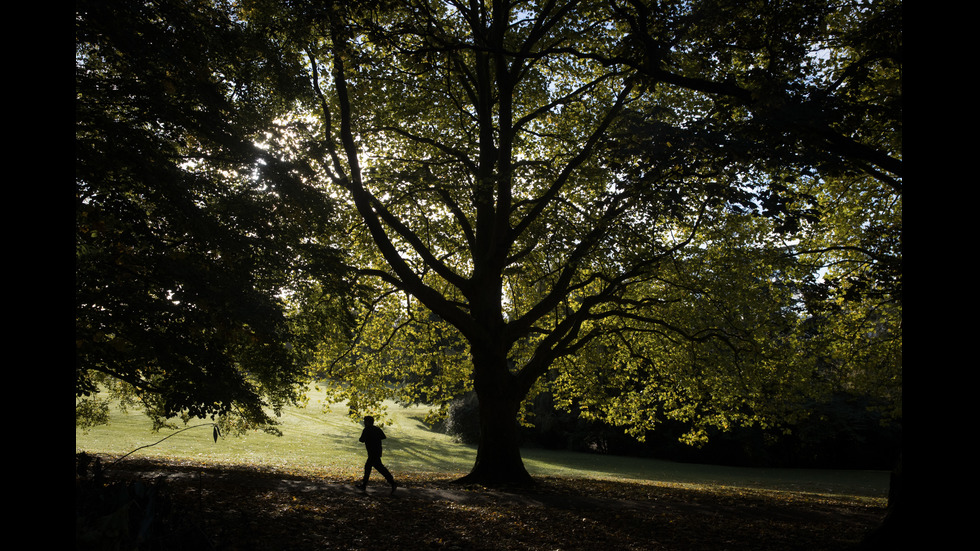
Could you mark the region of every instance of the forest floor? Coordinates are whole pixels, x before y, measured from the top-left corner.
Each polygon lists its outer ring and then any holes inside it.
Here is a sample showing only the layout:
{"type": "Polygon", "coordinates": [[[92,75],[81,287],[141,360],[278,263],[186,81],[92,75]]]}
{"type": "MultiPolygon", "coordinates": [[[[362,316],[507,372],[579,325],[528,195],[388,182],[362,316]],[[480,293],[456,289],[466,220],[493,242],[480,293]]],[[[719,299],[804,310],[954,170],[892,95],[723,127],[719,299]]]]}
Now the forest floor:
{"type": "Polygon", "coordinates": [[[97,548],[98,541],[110,537],[135,539],[137,533],[147,534],[139,549],[196,549],[284,551],[329,550],[597,550],[753,550],[845,550],[854,548],[885,516],[883,499],[713,487],[695,488],[651,483],[544,477],[529,489],[493,489],[455,483],[450,479],[425,474],[399,480],[401,485],[393,495],[376,473],[365,493],[355,489],[351,480],[308,473],[287,473],[263,468],[204,465],[154,460],[129,459],[111,468],[101,480],[76,475],[76,549],[97,548]],[[129,487],[124,523],[109,502],[107,488],[129,487]],[[157,495],[155,500],[137,500],[139,493],[157,495]],[[151,516],[156,522],[140,523],[151,516]]]}

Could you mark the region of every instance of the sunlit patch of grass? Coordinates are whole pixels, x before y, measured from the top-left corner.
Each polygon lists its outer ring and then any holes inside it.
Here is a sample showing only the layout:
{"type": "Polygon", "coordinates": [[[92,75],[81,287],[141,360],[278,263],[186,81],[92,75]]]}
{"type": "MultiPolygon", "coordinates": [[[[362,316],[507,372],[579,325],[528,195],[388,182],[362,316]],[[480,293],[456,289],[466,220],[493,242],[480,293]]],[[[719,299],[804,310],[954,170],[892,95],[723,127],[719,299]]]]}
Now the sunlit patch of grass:
{"type": "MultiPolygon", "coordinates": [[[[279,421],[282,437],[257,431],[241,436],[224,436],[214,443],[209,425],[204,424],[200,430],[186,430],[177,434],[168,428],[153,433],[149,419],[139,412],[112,409],[110,424],[85,430],[76,429],[76,450],[121,456],[143,446],[135,455],[139,457],[167,459],[187,459],[206,464],[238,464],[270,467],[285,471],[296,470],[334,475],[357,476],[364,463],[364,447],[358,440],[362,426],[348,417],[342,407],[323,408],[322,393],[314,391],[307,407],[286,407],[279,421]]],[[[393,471],[465,474],[472,461],[474,450],[454,442],[451,437],[430,431],[422,421],[428,409],[420,407],[405,407],[389,404],[389,424],[383,427],[389,437],[385,444],[385,462],[393,471]]]]}
{"type": "MultiPolygon", "coordinates": [[[[119,457],[148,444],[130,457],[188,461],[203,465],[239,465],[331,480],[349,482],[361,476],[365,456],[363,445],[357,442],[362,426],[347,416],[345,407],[336,405],[327,411],[323,406],[324,391],[312,391],[308,407],[286,407],[280,420],[282,436],[256,432],[241,436],[224,436],[214,442],[209,425],[182,432],[155,444],[175,431],[151,432],[151,423],[141,412],[113,410],[110,424],[83,431],[76,428],[76,450],[119,457]]],[[[657,460],[526,448],[522,452],[528,472],[540,479],[551,477],[600,482],[604,480],[638,482],[682,489],[713,489],[717,491],[740,492],[763,489],[781,492],[783,499],[792,500],[796,495],[819,496],[862,496],[879,499],[887,495],[888,474],[883,472],[786,469],[753,469],[676,463],[657,460]]],[[[403,407],[388,403],[384,462],[400,480],[416,481],[454,480],[469,471],[476,454],[475,448],[457,443],[449,436],[430,430],[422,420],[428,410],[423,407],[403,407]]]]}

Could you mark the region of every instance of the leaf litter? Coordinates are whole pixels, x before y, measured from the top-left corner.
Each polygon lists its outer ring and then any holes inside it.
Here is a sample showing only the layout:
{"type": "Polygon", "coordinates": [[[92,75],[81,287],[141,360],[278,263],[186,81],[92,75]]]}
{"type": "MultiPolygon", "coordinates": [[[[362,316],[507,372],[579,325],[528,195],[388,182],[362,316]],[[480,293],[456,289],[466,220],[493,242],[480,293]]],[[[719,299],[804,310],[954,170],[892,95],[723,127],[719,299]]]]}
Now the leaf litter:
{"type": "Polygon", "coordinates": [[[385,548],[392,550],[454,549],[479,550],[704,550],[838,550],[852,548],[885,517],[885,499],[752,489],[686,486],[596,479],[543,477],[532,488],[494,488],[458,484],[445,475],[422,473],[396,474],[401,487],[392,495],[384,481],[373,479],[365,493],[353,488],[360,469],[353,465],[349,471],[273,468],[254,465],[209,464],[155,459],[129,459],[108,470],[105,480],[137,480],[164,487],[184,523],[192,524],[214,550],[304,551],[329,549],[364,550],[385,548]]]}

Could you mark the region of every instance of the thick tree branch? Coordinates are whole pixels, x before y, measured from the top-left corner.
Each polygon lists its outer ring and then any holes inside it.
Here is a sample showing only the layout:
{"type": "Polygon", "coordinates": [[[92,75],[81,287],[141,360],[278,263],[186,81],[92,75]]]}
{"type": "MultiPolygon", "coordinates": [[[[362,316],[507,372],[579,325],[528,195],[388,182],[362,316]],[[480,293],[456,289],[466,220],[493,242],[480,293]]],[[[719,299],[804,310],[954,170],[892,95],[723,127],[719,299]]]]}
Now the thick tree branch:
{"type": "Polygon", "coordinates": [[[332,30],[333,45],[334,83],[340,108],[340,135],[350,173],[343,183],[351,194],[356,207],[380,252],[400,282],[399,286],[415,296],[430,309],[454,325],[465,334],[472,334],[475,330],[471,320],[460,309],[453,305],[438,291],[425,284],[401,255],[391,240],[382,223],[383,218],[390,222],[394,219],[366,189],[363,185],[357,145],[353,133],[353,108],[349,96],[345,65],[346,42],[335,21],[332,30]]]}

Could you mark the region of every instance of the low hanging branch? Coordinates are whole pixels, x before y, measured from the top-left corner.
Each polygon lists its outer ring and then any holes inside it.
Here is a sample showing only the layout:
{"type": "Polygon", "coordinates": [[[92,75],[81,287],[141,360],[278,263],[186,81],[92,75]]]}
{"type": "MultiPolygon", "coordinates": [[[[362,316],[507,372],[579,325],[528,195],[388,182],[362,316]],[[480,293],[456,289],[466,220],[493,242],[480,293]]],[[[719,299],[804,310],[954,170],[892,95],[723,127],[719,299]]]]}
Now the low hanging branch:
{"type": "Polygon", "coordinates": [[[216,443],[218,438],[221,435],[219,427],[216,423],[205,423],[203,424],[187,427],[171,434],[154,443],[138,447],[119,458],[109,465],[106,469],[107,470],[111,468],[117,463],[118,463],[130,455],[142,449],[151,447],[156,445],[171,437],[191,429],[209,426],[213,426],[213,438],[216,443]]]}

